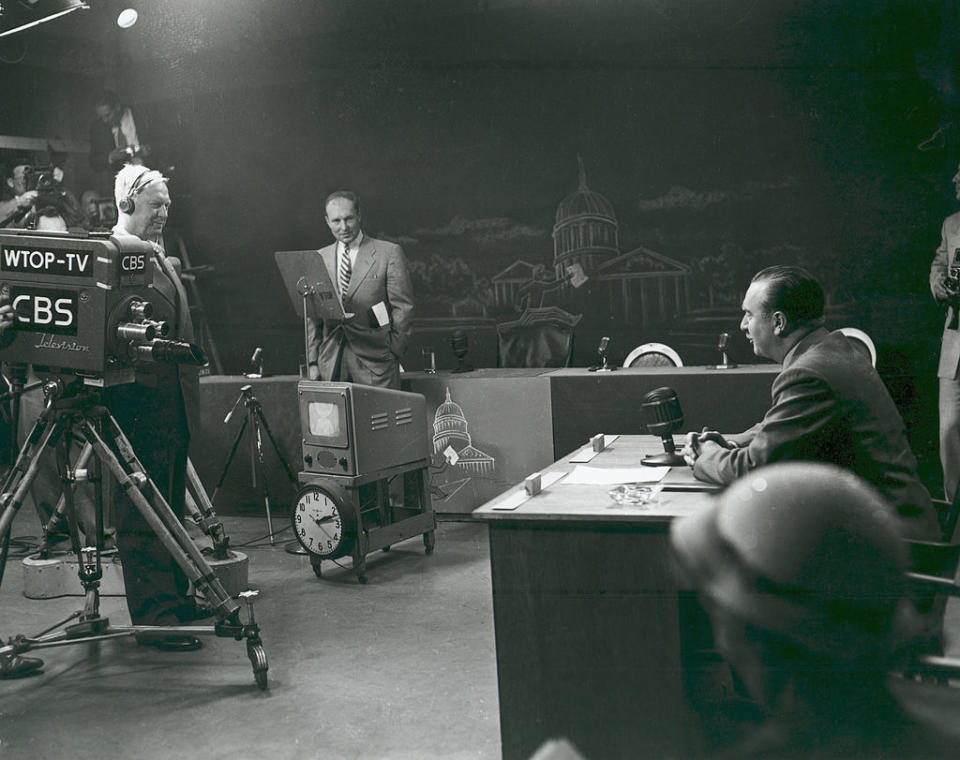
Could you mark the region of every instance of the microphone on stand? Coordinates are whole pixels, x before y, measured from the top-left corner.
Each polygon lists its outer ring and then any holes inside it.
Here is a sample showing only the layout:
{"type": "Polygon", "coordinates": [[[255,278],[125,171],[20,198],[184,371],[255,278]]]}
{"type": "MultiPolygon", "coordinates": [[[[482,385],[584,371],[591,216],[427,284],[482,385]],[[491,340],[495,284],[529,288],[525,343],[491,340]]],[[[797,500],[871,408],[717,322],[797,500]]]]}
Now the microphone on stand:
{"type": "Polygon", "coordinates": [[[263,351],[261,347],[257,347],[253,353],[250,360],[251,367],[251,371],[245,374],[246,377],[251,378],[259,378],[263,377],[263,351]]]}
{"type": "Polygon", "coordinates": [[[460,329],[456,329],[451,335],[451,348],[453,353],[457,360],[457,365],[452,372],[457,373],[467,372],[473,370],[473,366],[465,361],[468,352],[469,344],[466,333],[460,329]]]}
{"type": "Polygon", "coordinates": [[[610,338],[607,336],[603,336],[597,349],[601,364],[589,367],[587,371],[614,371],[618,368],[610,364],[607,355],[610,338]]]}
{"type": "Polygon", "coordinates": [[[677,394],[672,388],[660,387],[645,394],[641,401],[641,420],[650,434],[659,435],[663,441],[664,454],[644,456],[641,463],[647,466],[680,466],[685,464],[682,456],[676,452],[673,434],[683,426],[684,418],[677,394]]]}
{"type": "Polygon", "coordinates": [[[721,364],[715,366],[716,369],[724,369],[733,368],[738,366],[734,363],[729,362],[727,352],[729,340],[729,333],[723,332],[719,335],[717,347],[721,354],[721,364]]]}

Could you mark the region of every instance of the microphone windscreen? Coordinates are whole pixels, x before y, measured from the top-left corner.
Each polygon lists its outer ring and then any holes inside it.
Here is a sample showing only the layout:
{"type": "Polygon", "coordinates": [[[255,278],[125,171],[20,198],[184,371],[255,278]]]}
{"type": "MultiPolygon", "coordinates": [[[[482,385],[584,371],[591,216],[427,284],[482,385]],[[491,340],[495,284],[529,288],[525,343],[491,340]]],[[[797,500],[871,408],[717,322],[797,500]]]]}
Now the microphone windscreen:
{"type": "Polygon", "coordinates": [[[668,434],[680,428],[683,424],[684,417],[677,394],[672,388],[662,387],[649,392],[641,399],[641,411],[642,421],[651,434],[658,435],[668,434]]]}
{"type": "Polygon", "coordinates": [[[454,352],[465,352],[468,347],[468,339],[466,333],[458,329],[451,334],[451,346],[454,352]]]}
{"type": "Polygon", "coordinates": [[[719,337],[718,346],[720,350],[724,350],[728,347],[729,335],[727,332],[722,332],[719,337]]]}

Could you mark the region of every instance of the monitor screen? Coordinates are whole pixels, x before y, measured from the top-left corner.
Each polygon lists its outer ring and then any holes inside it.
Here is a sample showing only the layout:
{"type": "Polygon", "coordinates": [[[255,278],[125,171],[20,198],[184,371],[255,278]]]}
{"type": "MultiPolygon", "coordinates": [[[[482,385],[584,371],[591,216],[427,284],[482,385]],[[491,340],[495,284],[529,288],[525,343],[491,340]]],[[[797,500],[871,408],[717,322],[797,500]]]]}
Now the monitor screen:
{"type": "Polygon", "coordinates": [[[308,422],[310,435],[326,438],[339,438],[341,434],[341,425],[340,404],[328,401],[309,401],[307,405],[308,413],[308,422]]]}

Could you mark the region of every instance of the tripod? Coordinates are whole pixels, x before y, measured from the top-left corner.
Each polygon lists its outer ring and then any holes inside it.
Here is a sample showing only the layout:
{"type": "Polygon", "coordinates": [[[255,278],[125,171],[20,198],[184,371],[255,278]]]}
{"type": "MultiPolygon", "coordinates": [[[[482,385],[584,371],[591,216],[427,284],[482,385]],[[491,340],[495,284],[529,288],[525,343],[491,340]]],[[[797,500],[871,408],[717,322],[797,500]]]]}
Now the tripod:
{"type": "Polygon", "coordinates": [[[217,493],[224,482],[231,463],[245,431],[250,428],[252,432],[249,438],[249,447],[251,466],[251,482],[253,489],[257,490],[259,482],[266,513],[270,544],[275,545],[270,509],[270,496],[265,471],[263,447],[263,433],[265,432],[291,483],[296,484],[296,478],[282,455],[266,421],[260,403],[253,394],[251,384],[241,386],[240,394],[231,409],[224,419],[224,424],[228,423],[240,403],[244,403],[246,416],[234,440],[233,444],[212,494],[211,500],[215,501],[217,493]]]}
{"type": "MultiPolygon", "coordinates": [[[[248,608],[248,623],[241,623],[239,606],[230,596],[144,468],[117,422],[96,396],[75,384],[68,386],[55,378],[43,383],[46,404],[0,488],[0,580],[1,584],[13,520],[38,472],[40,457],[50,445],[56,445],[58,465],[66,470],[65,483],[70,482],[69,453],[73,435],[79,433],[89,447],[96,466],[105,466],[181,569],[212,606],[219,620],[213,626],[113,626],[99,611],[99,589],[101,577],[102,509],[97,510],[96,545],[78,548],[79,574],[84,593],[84,608],[35,636],[18,635],[0,647],[0,657],[11,657],[36,649],[102,640],[144,633],[195,635],[200,633],[246,640],[246,648],[258,687],[267,689],[267,660],[253,612],[253,600],[258,592],[244,592],[239,595],[248,608]]],[[[71,487],[64,487],[63,496],[72,542],[79,547],[71,487]]],[[[102,502],[99,477],[95,482],[98,500],[102,502]]]]}

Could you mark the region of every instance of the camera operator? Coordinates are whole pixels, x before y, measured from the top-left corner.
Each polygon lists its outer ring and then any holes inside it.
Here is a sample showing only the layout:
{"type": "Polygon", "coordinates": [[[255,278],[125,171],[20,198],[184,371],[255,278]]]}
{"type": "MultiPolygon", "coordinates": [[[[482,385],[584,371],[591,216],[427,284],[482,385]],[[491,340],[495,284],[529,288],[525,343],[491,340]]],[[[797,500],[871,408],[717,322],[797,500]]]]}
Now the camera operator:
{"type": "Polygon", "coordinates": [[[143,158],[150,155],[149,147],[142,143],[142,135],[138,133],[138,122],[131,108],[122,104],[115,92],[105,89],[97,98],[94,109],[96,117],[90,124],[90,143],[91,149],[89,160],[91,168],[96,172],[118,171],[125,163],[143,165],[143,158]]]}
{"type": "MultiPolygon", "coordinates": [[[[198,422],[199,368],[174,362],[158,362],[138,367],[135,382],[106,388],[101,397],[134,447],[134,451],[177,516],[183,518],[185,502],[186,462],[191,429],[198,422]]],[[[121,494],[116,502],[117,544],[121,559],[129,611],[134,624],[155,625],[180,625],[206,616],[187,595],[188,581],[131,501],[121,494]]],[[[166,179],[160,172],[138,165],[126,165],[118,172],[115,182],[115,199],[118,209],[118,222],[113,231],[116,236],[130,235],[152,243],[154,248],[153,281],[155,307],[168,318],[172,340],[191,341],[194,335],[186,295],[174,262],[165,256],[162,235],[171,203],[166,179]]],[[[193,636],[138,635],[138,642],[170,650],[200,649],[201,641],[193,636]]]]}
{"type": "MultiPolygon", "coordinates": [[[[940,455],[944,478],[944,491],[947,500],[952,500],[960,483],[960,378],[957,373],[960,368],[960,211],[947,217],[942,224],[941,241],[931,265],[929,282],[933,296],[937,303],[948,307],[942,336],[941,349],[938,369],[939,387],[939,421],[940,455]]],[[[960,167],[952,180],[958,200],[960,198],[960,167]]]]}

